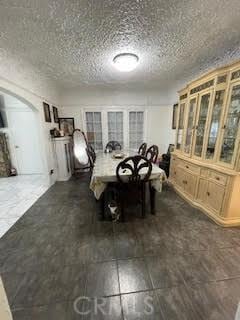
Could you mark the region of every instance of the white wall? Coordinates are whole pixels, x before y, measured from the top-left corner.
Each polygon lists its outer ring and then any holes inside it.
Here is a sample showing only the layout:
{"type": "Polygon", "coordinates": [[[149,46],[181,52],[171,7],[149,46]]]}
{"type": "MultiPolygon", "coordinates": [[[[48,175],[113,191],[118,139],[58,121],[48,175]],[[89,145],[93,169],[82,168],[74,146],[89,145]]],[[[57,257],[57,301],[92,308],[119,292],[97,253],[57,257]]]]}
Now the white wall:
{"type": "Polygon", "coordinates": [[[166,101],[167,97],[161,98],[156,91],[138,91],[138,92],[129,90],[125,91],[120,90],[116,91],[102,90],[80,91],[76,89],[74,90],[68,90],[63,92],[61,96],[62,106],[60,110],[60,117],[74,117],[75,121],[75,127],[82,129],[85,127],[83,125],[82,112],[84,108],[93,107],[101,110],[101,108],[110,108],[119,107],[128,109],[132,107],[141,107],[147,111],[146,138],[147,145],[156,144],[159,146],[160,153],[166,153],[169,143],[174,143],[175,137],[175,130],[171,130],[172,118],[172,104],[166,101]]]}
{"type": "Polygon", "coordinates": [[[62,90],[60,94],[61,105],[64,106],[97,106],[151,106],[163,106],[172,105],[178,101],[177,91],[173,93],[174,92],[160,92],[158,88],[152,89],[140,89],[124,88],[120,87],[117,89],[112,89],[97,87],[90,87],[92,88],[80,89],[75,88],[71,89],[62,90]]]}
{"type": "Polygon", "coordinates": [[[171,104],[170,106],[162,106],[158,107],[154,106],[147,108],[148,112],[147,131],[147,141],[149,145],[154,144],[158,145],[160,154],[166,153],[169,143],[175,144],[175,130],[171,129],[172,127],[172,112],[173,108],[171,104]]]}

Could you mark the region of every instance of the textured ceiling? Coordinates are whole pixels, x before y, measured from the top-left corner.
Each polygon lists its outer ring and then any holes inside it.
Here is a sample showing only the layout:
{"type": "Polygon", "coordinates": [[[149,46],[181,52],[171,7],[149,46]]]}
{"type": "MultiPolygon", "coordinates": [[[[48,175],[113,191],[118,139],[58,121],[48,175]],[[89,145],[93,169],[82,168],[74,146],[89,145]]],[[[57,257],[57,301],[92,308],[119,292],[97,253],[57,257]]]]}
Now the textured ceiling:
{"type": "Polygon", "coordinates": [[[87,86],[95,86],[140,88],[142,87],[151,88],[168,89],[194,77],[211,67],[219,65],[240,57],[240,0],[234,0],[137,0],[0,0],[0,57],[9,54],[17,56],[19,60],[26,60],[48,76],[57,81],[59,85],[66,87],[87,86]],[[117,72],[112,65],[112,60],[115,55],[122,52],[132,52],[139,55],[140,61],[138,68],[134,71],[126,74],[117,72]]]}

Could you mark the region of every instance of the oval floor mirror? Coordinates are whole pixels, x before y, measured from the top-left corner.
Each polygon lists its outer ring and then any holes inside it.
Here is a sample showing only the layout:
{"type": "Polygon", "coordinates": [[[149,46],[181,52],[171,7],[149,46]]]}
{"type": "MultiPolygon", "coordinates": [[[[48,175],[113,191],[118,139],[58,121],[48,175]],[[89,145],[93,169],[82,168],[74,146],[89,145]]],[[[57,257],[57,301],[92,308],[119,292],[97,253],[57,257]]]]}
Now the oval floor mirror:
{"type": "Polygon", "coordinates": [[[85,167],[88,165],[89,161],[88,155],[86,150],[87,148],[87,144],[84,133],[79,129],[75,129],[73,133],[73,152],[75,159],[77,162],[81,167],[85,167]]]}

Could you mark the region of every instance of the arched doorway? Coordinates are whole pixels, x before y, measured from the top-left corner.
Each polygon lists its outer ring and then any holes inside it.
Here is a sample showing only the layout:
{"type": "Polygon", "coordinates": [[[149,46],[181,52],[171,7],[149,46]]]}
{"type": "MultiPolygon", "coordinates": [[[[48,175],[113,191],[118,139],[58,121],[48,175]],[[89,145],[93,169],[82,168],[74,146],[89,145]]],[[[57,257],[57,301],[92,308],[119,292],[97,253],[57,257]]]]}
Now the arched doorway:
{"type": "Polygon", "coordinates": [[[18,174],[20,175],[43,174],[44,170],[43,159],[41,153],[40,143],[39,120],[38,110],[37,109],[12,95],[0,91],[1,103],[0,107],[4,122],[4,127],[0,130],[6,132],[8,138],[8,142],[10,150],[12,167],[16,168],[18,174]]]}

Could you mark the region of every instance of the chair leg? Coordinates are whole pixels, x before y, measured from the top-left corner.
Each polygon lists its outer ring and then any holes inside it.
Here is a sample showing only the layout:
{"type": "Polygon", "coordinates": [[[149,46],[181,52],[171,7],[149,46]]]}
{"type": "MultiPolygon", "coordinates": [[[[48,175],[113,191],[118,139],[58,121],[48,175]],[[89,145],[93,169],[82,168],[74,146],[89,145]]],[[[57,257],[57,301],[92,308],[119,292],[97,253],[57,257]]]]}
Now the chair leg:
{"type": "Polygon", "coordinates": [[[149,184],[150,196],[151,210],[151,214],[154,215],[155,215],[155,191],[156,193],[155,189],[150,185],[152,184],[149,184]]]}
{"type": "Polygon", "coordinates": [[[105,218],[105,197],[104,192],[103,192],[99,200],[100,204],[100,214],[101,220],[104,220],[105,218]]]}
{"type": "Polygon", "coordinates": [[[124,203],[124,202],[121,198],[120,202],[121,212],[121,217],[120,218],[121,222],[124,222],[125,220],[124,203]]]}
{"type": "Polygon", "coordinates": [[[142,212],[142,218],[145,218],[145,209],[146,207],[145,202],[146,204],[145,195],[145,184],[142,184],[141,191],[141,196],[142,212]]]}

